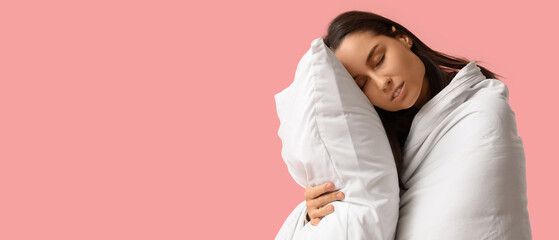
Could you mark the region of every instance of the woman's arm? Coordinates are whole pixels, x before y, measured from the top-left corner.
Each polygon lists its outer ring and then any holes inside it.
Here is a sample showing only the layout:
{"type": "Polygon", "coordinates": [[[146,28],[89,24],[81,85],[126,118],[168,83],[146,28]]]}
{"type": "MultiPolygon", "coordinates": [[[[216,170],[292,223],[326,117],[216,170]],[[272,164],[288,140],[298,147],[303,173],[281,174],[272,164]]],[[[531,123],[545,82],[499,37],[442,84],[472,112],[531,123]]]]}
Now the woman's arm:
{"type": "Polygon", "coordinates": [[[342,192],[338,191],[331,192],[334,188],[334,183],[329,182],[313,188],[307,185],[304,196],[306,202],[307,212],[307,220],[310,220],[311,224],[315,226],[319,223],[322,218],[323,217],[333,212],[334,212],[334,206],[328,203],[338,200],[342,200],[345,196],[342,192]]]}

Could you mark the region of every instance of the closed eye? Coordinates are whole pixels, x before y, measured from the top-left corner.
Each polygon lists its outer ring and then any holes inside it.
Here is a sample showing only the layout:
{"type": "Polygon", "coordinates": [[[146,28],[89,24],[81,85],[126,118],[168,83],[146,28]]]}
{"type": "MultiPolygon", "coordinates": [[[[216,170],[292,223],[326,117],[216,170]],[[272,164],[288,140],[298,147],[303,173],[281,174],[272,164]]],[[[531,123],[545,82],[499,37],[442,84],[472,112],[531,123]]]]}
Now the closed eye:
{"type": "Polygon", "coordinates": [[[366,82],[367,84],[368,79],[365,79],[364,83],[363,84],[360,88],[362,91],[364,89],[366,82]]]}
{"type": "Polygon", "coordinates": [[[376,66],[378,67],[382,62],[384,58],[385,55],[383,55],[381,59],[379,61],[376,66]]]}
{"type": "MultiPolygon", "coordinates": [[[[375,68],[377,67],[383,62],[384,58],[385,55],[383,55],[379,61],[375,66],[375,68]]],[[[360,88],[362,90],[363,90],[368,80],[368,78],[366,79],[365,80],[363,84],[360,88]]]]}

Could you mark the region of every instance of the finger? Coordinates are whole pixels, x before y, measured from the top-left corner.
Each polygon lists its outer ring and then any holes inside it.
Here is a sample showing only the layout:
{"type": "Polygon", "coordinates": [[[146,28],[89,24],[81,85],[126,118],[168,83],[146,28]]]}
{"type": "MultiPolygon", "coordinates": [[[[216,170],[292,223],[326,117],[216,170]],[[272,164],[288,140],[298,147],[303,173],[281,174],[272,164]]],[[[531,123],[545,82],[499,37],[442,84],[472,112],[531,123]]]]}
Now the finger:
{"type": "Polygon", "coordinates": [[[312,210],[320,208],[334,201],[341,200],[345,198],[345,196],[342,192],[338,191],[334,192],[332,192],[322,195],[317,198],[310,200],[307,201],[307,209],[312,209],[312,210]]]}
{"type": "Polygon", "coordinates": [[[326,210],[321,210],[326,205],[334,201],[341,200],[346,197],[345,196],[342,192],[338,191],[335,192],[332,192],[321,196],[317,198],[312,200],[308,200],[306,204],[307,208],[307,214],[308,212],[310,218],[312,219],[313,218],[325,216],[323,212],[326,210]]]}
{"type": "Polygon", "coordinates": [[[308,200],[316,198],[321,195],[334,189],[334,184],[330,182],[314,187],[311,187],[307,185],[307,187],[305,193],[305,199],[308,200]]]}
{"type": "Polygon", "coordinates": [[[334,185],[332,182],[329,182],[325,183],[315,187],[309,187],[309,191],[307,193],[306,198],[309,199],[313,199],[318,197],[323,194],[334,190],[334,185]]]}
{"type": "Polygon", "coordinates": [[[334,212],[335,210],[334,206],[330,204],[328,205],[323,207],[313,212],[313,216],[308,216],[312,218],[310,219],[317,218],[322,218],[334,212]]]}
{"type": "Polygon", "coordinates": [[[311,220],[311,224],[314,226],[317,226],[321,219],[319,218],[315,218],[311,220]]]}
{"type": "Polygon", "coordinates": [[[309,211],[313,209],[310,204],[310,200],[313,200],[311,199],[307,199],[307,195],[308,196],[310,195],[310,191],[312,191],[312,187],[311,187],[308,185],[307,184],[304,194],[304,200],[305,198],[307,208],[309,211]]]}

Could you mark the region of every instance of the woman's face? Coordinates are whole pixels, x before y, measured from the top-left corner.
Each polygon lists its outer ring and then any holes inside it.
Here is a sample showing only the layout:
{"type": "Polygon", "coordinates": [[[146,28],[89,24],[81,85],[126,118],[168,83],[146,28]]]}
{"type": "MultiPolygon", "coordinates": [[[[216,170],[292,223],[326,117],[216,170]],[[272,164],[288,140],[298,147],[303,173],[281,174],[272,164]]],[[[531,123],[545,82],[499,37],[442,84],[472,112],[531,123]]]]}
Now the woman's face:
{"type": "Polygon", "coordinates": [[[362,90],[374,106],[389,111],[397,111],[414,106],[419,109],[426,101],[428,93],[428,81],[425,74],[425,67],[422,61],[411,50],[410,38],[403,36],[397,36],[395,39],[384,35],[375,35],[370,31],[364,31],[360,32],[354,32],[345,36],[338,48],[334,53],[355,80],[357,84],[362,90]]]}

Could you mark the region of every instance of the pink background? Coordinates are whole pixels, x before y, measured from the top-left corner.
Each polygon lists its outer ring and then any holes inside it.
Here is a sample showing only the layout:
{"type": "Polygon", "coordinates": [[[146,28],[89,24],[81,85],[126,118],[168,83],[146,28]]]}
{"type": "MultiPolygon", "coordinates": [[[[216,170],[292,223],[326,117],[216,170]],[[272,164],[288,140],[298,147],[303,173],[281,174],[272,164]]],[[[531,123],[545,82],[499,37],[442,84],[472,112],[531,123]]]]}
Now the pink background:
{"type": "Polygon", "coordinates": [[[272,239],[289,213],[303,198],[303,190],[292,180],[280,155],[281,142],[276,133],[279,125],[273,96],[292,83],[297,63],[315,38],[323,36],[330,20],[343,11],[356,9],[375,12],[401,23],[434,49],[453,55],[466,57],[502,75],[510,91],[510,103],[516,113],[519,133],[525,144],[530,217],[534,239],[557,239],[555,218],[558,214],[559,196],[554,193],[558,182],[556,149],[559,117],[555,113],[559,80],[555,73],[559,51],[556,5],[544,0],[489,2],[484,0],[451,1],[267,1],[240,1],[78,1],[1,1],[0,11],[0,239],[272,239]]]}

